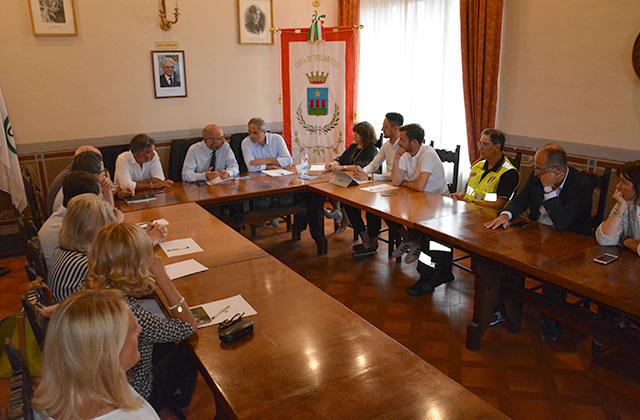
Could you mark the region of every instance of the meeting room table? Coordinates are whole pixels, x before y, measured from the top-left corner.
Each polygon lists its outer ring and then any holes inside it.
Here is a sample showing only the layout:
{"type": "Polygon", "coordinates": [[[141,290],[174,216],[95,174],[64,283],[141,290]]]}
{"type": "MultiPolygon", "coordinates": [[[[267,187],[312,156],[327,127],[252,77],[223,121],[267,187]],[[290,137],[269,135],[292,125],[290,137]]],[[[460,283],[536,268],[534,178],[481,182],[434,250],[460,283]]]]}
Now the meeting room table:
{"type": "Polygon", "coordinates": [[[218,411],[233,419],[319,418],[344,419],[350,418],[503,419],[504,415],[348,309],[193,202],[126,212],[126,220],[135,223],[163,218],[169,222],[167,240],[193,238],[204,251],[169,259],[158,246],[155,251],[167,264],[194,258],[209,270],[172,280],[191,307],[240,294],[257,311],[257,315],[246,318],[255,322],[252,334],[232,344],[224,344],[219,340],[216,326],[201,328],[190,341],[202,375],[215,394],[218,411]]]}

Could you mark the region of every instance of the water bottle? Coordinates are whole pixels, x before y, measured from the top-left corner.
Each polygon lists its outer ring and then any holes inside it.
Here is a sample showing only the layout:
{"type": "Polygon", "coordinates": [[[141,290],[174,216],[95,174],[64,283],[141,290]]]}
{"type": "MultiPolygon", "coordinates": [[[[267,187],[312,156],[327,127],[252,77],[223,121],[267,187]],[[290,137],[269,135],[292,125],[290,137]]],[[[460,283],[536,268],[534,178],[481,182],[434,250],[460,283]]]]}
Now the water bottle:
{"type": "Polygon", "coordinates": [[[306,152],[303,152],[301,159],[301,171],[303,175],[307,175],[309,171],[309,161],[308,156],[306,152]]]}

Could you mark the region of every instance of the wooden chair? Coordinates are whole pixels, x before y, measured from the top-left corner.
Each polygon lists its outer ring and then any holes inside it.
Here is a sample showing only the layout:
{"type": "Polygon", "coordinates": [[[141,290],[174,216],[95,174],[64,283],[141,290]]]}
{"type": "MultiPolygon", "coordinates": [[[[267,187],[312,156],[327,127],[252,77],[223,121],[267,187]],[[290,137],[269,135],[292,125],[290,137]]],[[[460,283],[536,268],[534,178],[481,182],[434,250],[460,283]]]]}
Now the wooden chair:
{"type": "Polygon", "coordinates": [[[55,299],[51,290],[42,278],[38,277],[37,279],[31,282],[29,287],[23,294],[21,299],[23,307],[23,312],[26,314],[37,342],[40,348],[44,349],[44,339],[49,319],[41,315],[41,310],[45,307],[55,304],[55,299]]]}
{"type": "Polygon", "coordinates": [[[22,174],[28,206],[31,212],[31,216],[34,224],[38,231],[44,222],[48,217],[45,201],[41,190],[36,180],[36,176],[30,167],[26,167],[22,170],[22,174]]]}
{"type": "Polygon", "coordinates": [[[186,154],[191,145],[202,140],[201,136],[196,138],[171,140],[168,168],[168,178],[175,182],[179,182],[182,181],[182,170],[186,154]]]}
{"type": "Polygon", "coordinates": [[[435,149],[435,150],[443,163],[448,162],[453,164],[453,178],[451,183],[448,183],[449,192],[454,194],[457,190],[457,187],[459,171],[460,145],[457,145],[455,151],[449,151],[445,149],[435,149]]]}
{"type": "Polygon", "coordinates": [[[17,223],[20,236],[27,258],[27,262],[25,265],[25,270],[30,281],[34,281],[38,277],[47,278],[47,272],[46,263],[41,248],[36,228],[34,224],[22,214],[18,211],[16,207],[12,206],[17,223]]]}
{"type": "MultiPolygon", "coordinates": [[[[12,383],[15,384],[12,388],[9,395],[10,409],[9,418],[14,419],[34,420],[34,415],[31,402],[33,395],[33,381],[26,363],[22,355],[18,349],[10,343],[9,338],[7,342],[3,345],[12,369],[12,383]]],[[[24,319],[22,313],[18,317],[18,329],[22,328],[22,337],[24,337],[24,319]]]]}
{"type": "Polygon", "coordinates": [[[596,213],[592,217],[592,225],[595,231],[604,219],[605,208],[608,195],[609,184],[611,173],[611,168],[607,167],[602,175],[600,175],[593,173],[585,173],[590,179],[594,187],[594,189],[599,191],[598,204],[596,213]]]}

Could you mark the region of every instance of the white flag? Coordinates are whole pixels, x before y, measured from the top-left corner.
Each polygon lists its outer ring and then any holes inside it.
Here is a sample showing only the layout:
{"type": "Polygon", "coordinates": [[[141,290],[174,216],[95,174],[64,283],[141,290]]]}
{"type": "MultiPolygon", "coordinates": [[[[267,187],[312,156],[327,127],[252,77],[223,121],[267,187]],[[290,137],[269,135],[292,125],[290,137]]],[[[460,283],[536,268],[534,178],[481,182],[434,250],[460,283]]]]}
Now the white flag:
{"type": "Polygon", "coordinates": [[[27,207],[27,201],[22,176],[19,164],[15,141],[1,89],[0,91],[0,122],[2,125],[0,132],[0,190],[4,191],[11,195],[12,202],[21,213],[27,207]]]}

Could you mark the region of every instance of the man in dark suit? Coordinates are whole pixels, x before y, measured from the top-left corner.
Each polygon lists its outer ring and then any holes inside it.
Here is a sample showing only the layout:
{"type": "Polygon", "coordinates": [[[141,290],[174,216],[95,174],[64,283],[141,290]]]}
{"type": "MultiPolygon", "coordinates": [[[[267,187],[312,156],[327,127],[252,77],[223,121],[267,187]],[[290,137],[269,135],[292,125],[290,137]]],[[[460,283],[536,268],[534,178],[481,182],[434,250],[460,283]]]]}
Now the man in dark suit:
{"type": "MultiPolygon", "coordinates": [[[[552,226],[561,231],[568,231],[587,236],[593,236],[591,216],[593,186],[589,178],[581,171],[568,167],[566,153],[561,146],[554,144],[548,144],[539,150],[534,157],[535,170],[528,180],[522,192],[500,212],[499,217],[489,222],[485,223],[485,227],[495,229],[499,227],[508,228],[511,220],[528,209],[530,210],[529,219],[552,226]]],[[[548,342],[553,342],[557,340],[560,328],[559,324],[542,313],[542,326],[541,337],[548,342]]],[[[566,293],[557,288],[546,284],[543,290],[543,294],[552,300],[558,301],[566,299],[566,293]]]]}
{"type": "Polygon", "coordinates": [[[180,87],[180,82],[178,74],[176,74],[175,67],[176,66],[174,60],[168,57],[163,60],[163,73],[160,77],[160,87],[180,87]]]}

